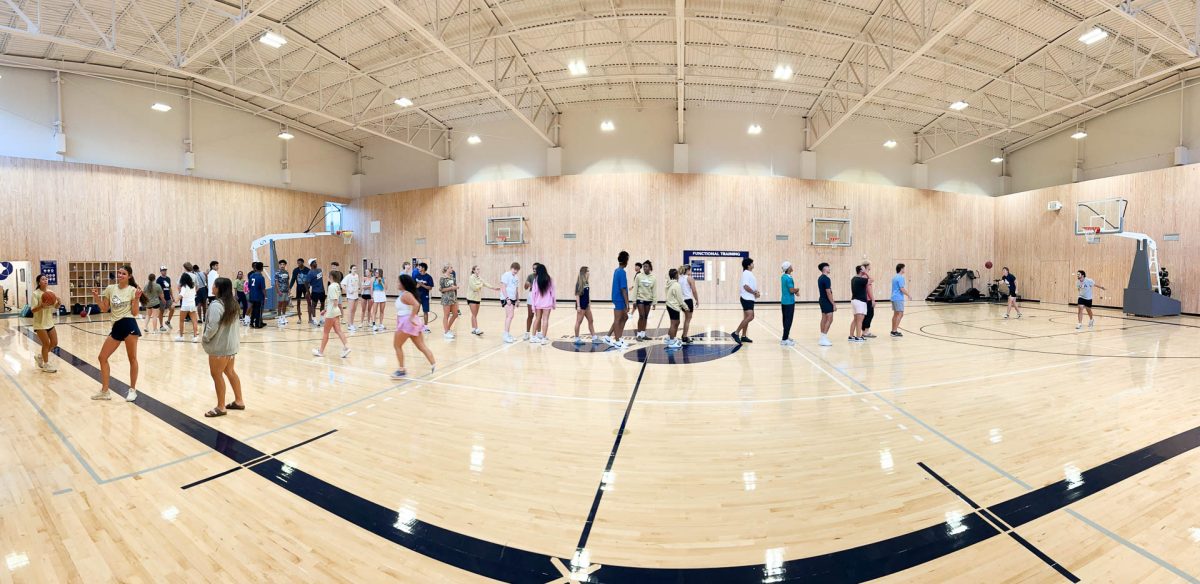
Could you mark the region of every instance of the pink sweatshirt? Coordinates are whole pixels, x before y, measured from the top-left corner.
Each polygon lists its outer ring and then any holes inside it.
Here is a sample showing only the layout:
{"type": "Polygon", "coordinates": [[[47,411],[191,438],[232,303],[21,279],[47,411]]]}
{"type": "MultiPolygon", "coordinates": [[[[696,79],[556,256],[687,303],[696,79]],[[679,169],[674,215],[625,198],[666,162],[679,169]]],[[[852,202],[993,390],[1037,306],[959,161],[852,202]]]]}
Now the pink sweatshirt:
{"type": "Polygon", "coordinates": [[[544,294],[539,291],[536,279],[531,288],[529,298],[529,304],[534,310],[547,309],[551,310],[555,308],[556,294],[553,280],[551,280],[548,291],[544,294]]]}

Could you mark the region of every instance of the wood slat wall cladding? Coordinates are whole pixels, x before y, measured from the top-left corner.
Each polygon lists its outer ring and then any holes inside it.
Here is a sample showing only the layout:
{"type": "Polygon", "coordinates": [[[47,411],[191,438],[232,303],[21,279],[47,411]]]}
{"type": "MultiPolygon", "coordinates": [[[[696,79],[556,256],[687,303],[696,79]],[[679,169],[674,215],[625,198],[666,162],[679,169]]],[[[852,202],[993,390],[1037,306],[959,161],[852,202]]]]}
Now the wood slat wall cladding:
{"type": "Polygon", "coordinates": [[[1136,243],[1126,238],[1104,236],[1101,243],[1090,245],[1074,234],[1075,203],[1121,197],[1129,200],[1125,227],[1127,231],[1146,233],[1158,242],[1160,263],[1170,271],[1171,288],[1186,312],[1200,313],[1200,268],[1195,264],[1200,251],[1200,212],[1197,205],[1197,194],[1200,190],[1200,166],[1189,165],[1045,188],[996,198],[996,266],[1007,265],[1018,275],[1023,294],[1046,301],[1061,303],[1075,301],[1074,271],[1082,269],[1107,291],[1097,291],[1097,305],[1122,306],[1122,289],[1127,285],[1136,243]],[[1060,212],[1046,211],[1046,204],[1054,200],[1062,202],[1064,207],[1060,212]],[[1164,234],[1181,233],[1181,241],[1165,242],[1164,234]]]}
{"type": "MultiPolygon", "coordinates": [[[[128,257],[140,283],[165,264],[175,284],[185,261],[199,262],[205,270],[210,260],[222,261],[221,275],[235,276],[238,269],[249,273],[251,240],[268,233],[301,232],[324,202],[343,200],[289,190],[170,174],[74,163],[0,157],[0,230],[0,260],[30,260],[37,271],[39,260],[58,260],[59,284],[54,291],[66,299],[68,262],[128,257]]],[[[335,257],[345,264],[356,254],[337,237],[325,237],[278,244],[279,253],[294,265],[296,257],[322,257],[325,266],[335,257]]]]}
{"type": "MultiPolygon", "coordinates": [[[[569,297],[580,265],[592,269],[592,298],[609,300],[611,277],[618,251],[629,250],[632,263],[649,258],[654,262],[661,298],[668,268],[681,264],[683,249],[748,250],[757,263],[755,271],[766,300],[779,301],[779,265],[784,259],[793,262],[801,301],[817,300],[817,263],[830,262],[837,298],[849,299],[849,281],[855,265],[868,257],[874,266],[879,296],[884,299],[897,261],[909,264],[909,290],[915,298],[924,298],[948,269],[962,266],[979,267],[993,252],[994,200],[990,198],[907,188],[771,177],[660,174],[566,176],[467,184],[373,196],[356,200],[347,213],[347,224],[353,227],[364,257],[380,260],[386,271],[389,292],[395,289],[395,275],[405,257],[427,258],[435,274],[446,261],[454,264],[463,279],[475,263],[482,267],[486,279],[493,284],[512,261],[521,262],[524,276],[533,260],[544,262],[558,281],[559,297],[569,297]],[[810,246],[813,217],[850,217],[854,223],[854,245],[846,249],[810,246]],[[526,216],[526,245],[501,247],[484,245],[485,219],[512,213],[526,216]],[[368,234],[370,221],[380,221],[380,234],[368,234]],[[524,209],[491,210],[491,206],[522,205],[524,209]],[[576,233],[576,239],[564,239],[563,233],[576,233]],[[778,233],[790,236],[787,241],[777,241],[778,233]]],[[[700,284],[701,302],[736,303],[740,267],[735,260],[729,260],[724,283],[711,280],[700,284]]]]}

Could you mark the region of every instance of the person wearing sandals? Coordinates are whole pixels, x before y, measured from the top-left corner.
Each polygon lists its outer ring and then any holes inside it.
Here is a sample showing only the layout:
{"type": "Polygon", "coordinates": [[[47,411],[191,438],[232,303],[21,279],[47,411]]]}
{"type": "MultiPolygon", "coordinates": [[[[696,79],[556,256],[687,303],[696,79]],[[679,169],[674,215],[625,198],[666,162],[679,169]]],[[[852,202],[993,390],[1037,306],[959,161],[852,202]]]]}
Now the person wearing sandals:
{"type": "Polygon", "coordinates": [[[138,376],[137,342],[142,334],[137,324],[138,305],[142,292],[137,288],[131,267],[127,265],[117,269],[115,273],[117,283],[107,286],[101,294],[99,289],[92,289],[92,299],[103,312],[112,311],[112,328],[110,334],[105,338],[98,357],[101,374],[101,391],[91,396],[92,400],[110,400],[110,367],[108,359],[119,346],[124,344],[129,362],[129,391],[126,396],[125,400],[131,402],[137,399],[136,387],[138,376]]]}
{"type": "Polygon", "coordinates": [[[487,283],[481,278],[481,271],[478,265],[473,265],[469,277],[467,302],[471,315],[471,333],[478,336],[484,333],[478,326],[478,314],[481,303],[482,288],[489,288],[495,290],[499,290],[500,288],[487,283]]]}
{"type": "Polygon", "coordinates": [[[399,295],[396,301],[397,321],[393,342],[399,368],[392,375],[392,379],[401,379],[407,376],[403,352],[403,346],[410,338],[420,352],[425,356],[431,367],[431,373],[437,366],[433,355],[426,343],[423,335],[424,323],[419,314],[421,306],[415,294],[418,289],[415,279],[408,272],[402,272],[398,278],[400,286],[399,295]]]}
{"type": "Polygon", "coordinates": [[[581,266],[575,287],[575,306],[577,310],[573,341],[576,346],[584,344],[579,335],[582,322],[586,319],[592,344],[598,344],[602,341],[595,333],[593,317],[590,305],[590,286],[589,279],[590,271],[587,266],[581,266]]]}
{"type": "Polygon", "coordinates": [[[452,329],[458,317],[458,305],[457,301],[458,289],[457,281],[452,266],[448,263],[443,265],[443,270],[439,282],[440,299],[444,314],[443,320],[444,338],[448,340],[452,340],[456,337],[452,329]]]}
{"type": "Polygon", "coordinates": [[[230,278],[218,277],[212,287],[215,296],[209,307],[203,333],[202,346],[208,357],[209,370],[214,384],[217,402],[217,406],[203,414],[208,418],[224,416],[228,410],[244,410],[245,406],[239,377],[235,370],[235,361],[239,346],[239,330],[238,319],[240,306],[233,291],[234,285],[230,278]],[[226,378],[234,393],[234,402],[226,403],[226,378]]]}
{"type": "Polygon", "coordinates": [[[337,335],[343,346],[341,357],[346,358],[351,351],[348,345],[346,336],[341,327],[341,322],[340,318],[342,314],[341,301],[341,288],[340,284],[343,279],[343,274],[337,270],[332,270],[329,275],[329,283],[327,289],[327,294],[321,294],[323,301],[327,301],[326,309],[321,313],[323,328],[323,335],[320,347],[312,351],[313,356],[322,357],[332,331],[337,335]]]}
{"type": "Polygon", "coordinates": [[[40,354],[35,354],[35,363],[42,372],[53,373],[58,370],[50,361],[50,356],[54,348],[58,347],[58,336],[54,327],[55,323],[54,315],[58,308],[57,303],[47,304],[43,303],[43,297],[48,288],[48,277],[44,274],[39,274],[36,278],[35,283],[36,287],[33,293],[31,303],[33,318],[32,328],[37,336],[41,345],[40,354]]]}

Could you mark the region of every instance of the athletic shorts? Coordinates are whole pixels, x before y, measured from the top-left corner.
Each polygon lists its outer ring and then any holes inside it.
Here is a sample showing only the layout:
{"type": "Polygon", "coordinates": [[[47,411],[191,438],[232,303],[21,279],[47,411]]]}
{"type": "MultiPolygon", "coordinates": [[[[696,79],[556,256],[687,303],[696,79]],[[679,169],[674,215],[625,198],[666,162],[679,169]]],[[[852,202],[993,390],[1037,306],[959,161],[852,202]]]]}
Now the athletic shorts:
{"type": "Polygon", "coordinates": [[[743,311],[750,311],[754,310],[755,302],[754,300],[750,300],[743,298],[739,298],[743,311]]]}
{"type": "Polygon", "coordinates": [[[1089,308],[1093,306],[1093,300],[1091,299],[1077,298],[1077,304],[1085,307],[1089,307],[1089,308]]]}
{"type": "Polygon", "coordinates": [[[372,292],[371,296],[371,300],[376,303],[387,303],[387,298],[386,293],[381,290],[372,292]]]}
{"type": "Polygon", "coordinates": [[[198,302],[206,303],[204,304],[207,305],[208,293],[208,287],[201,287],[197,289],[196,298],[198,302]]]}
{"type": "Polygon", "coordinates": [[[655,303],[653,301],[649,301],[637,300],[636,303],[639,306],[650,306],[655,303]]]}
{"type": "Polygon", "coordinates": [[[172,306],[172,298],[170,294],[168,293],[164,293],[163,301],[165,306],[169,307],[172,306]]]}
{"type": "Polygon", "coordinates": [[[855,299],[851,301],[852,309],[855,314],[867,314],[868,307],[867,302],[855,299]]]}
{"type": "Polygon", "coordinates": [[[135,318],[127,317],[114,321],[111,331],[109,336],[120,343],[130,336],[141,336],[141,332],[138,326],[135,318]]]}
{"type": "Polygon", "coordinates": [[[694,310],[694,304],[693,299],[685,299],[684,301],[688,308],[689,313],[690,312],[694,310]]]}
{"type": "Polygon", "coordinates": [[[482,303],[479,301],[471,300],[467,300],[467,304],[470,305],[479,305],[482,303]]]}
{"type": "Polygon", "coordinates": [[[457,305],[457,297],[453,296],[442,296],[440,299],[441,305],[445,306],[457,305]]]}
{"type": "Polygon", "coordinates": [[[360,294],[361,299],[366,300],[372,300],[372,295],[370,294],[360,294]]]}
{"type": "Polygon", "coordinates": [[[613,307],[614,311],[624,311],[627,309],[627,305],[625,301],[621,298],[617,298],[613,300],[613,307]]]}
{"type": "Polygon", "coordinates": [[[276,300],[277,304],[282,303],[286,303],[290,301],[289,295],[286,293],[277,293],[276,300]]]}
{"type": "Polygon", "coordinates": [[[311,300],[315,303],[322,302],[326,300],[326,294],[323,292],[314,292],[310,294],[311,300]]]}
{"type": "Polygon", "coordinates": [[[666,309],[668,313],[669,320],[676,321],[680,320],[680,311],[674,309],[668,306],[666,309]]]}
{"type": "Polygon", "coordinates": [[[832,314],[835,310],[835,305],[826,298],[822,298],[819,302],[819,304],[822,314],[832,314]]]}
{"type": "Polygon", "coordinates": [[[896,312],[904,312],[905,308],[905,300],[891,300],[893,311],[896,312]]]}
{"type": "Polygon", "coordinates": [[[423,325],[413,323],[412,319],[412,315],[397,316],[397,325],[396,330],[410,336],[419,336],[423,331],[423,325]]]}
{"type": "Polygon", "coordinates": [[[430,303],[429,296],[424,296],[419,299],[421,307],[423,312],[428,313],[429,311],[430,303]]]}
{"type": "Polygon", "coordinates": [[[511,304],[515,307],[517,305],[518,301],[514,299],[510,299],[502,298],[500,301],[502,307],[506,307],[511,304]]]}

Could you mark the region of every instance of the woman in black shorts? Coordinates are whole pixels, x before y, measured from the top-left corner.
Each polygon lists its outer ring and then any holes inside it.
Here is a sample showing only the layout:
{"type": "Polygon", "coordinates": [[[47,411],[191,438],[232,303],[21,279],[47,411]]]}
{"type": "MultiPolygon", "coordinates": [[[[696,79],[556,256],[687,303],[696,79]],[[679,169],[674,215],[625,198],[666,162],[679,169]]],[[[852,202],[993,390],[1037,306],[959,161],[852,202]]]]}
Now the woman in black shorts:
{"type": "Polygon", "coordinates": [[[132,269],[127,264],[116,271],[116,284],[109,285],[102,293],[98,288],[92,291],[93,301],[101,307],[101,312],[112,311],[112,328],[109,336],[105,338],[98,358],[100,366],[102,387],[100,392],[92,396],[92,400],[111,400],[111,394],[109,390],[110,374],[109,357],[124,342],[130,367],[130,389],[125,399],[131,402],[137,398],[136,388],[138,375],[137,344],[141,332],[137,324],[138,306],[141,295],[141,291],[131,277],[132,269]]]}

